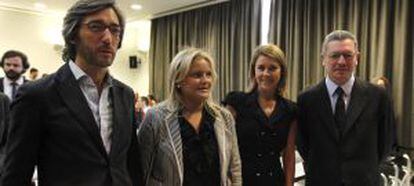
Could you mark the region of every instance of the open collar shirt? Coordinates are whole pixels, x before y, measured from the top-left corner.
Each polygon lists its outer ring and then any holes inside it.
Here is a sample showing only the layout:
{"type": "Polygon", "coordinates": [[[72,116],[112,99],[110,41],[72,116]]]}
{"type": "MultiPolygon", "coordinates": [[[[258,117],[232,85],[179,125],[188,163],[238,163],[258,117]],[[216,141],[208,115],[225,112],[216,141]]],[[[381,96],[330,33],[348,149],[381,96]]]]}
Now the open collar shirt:
{"type": "Polygon", "coordinates": [[[103,143],[108,154],[110,151],[111,143],[111,139],[113,120],[113,107],[112,103],[110,90],[112,86],[112,78],[108,73],[104,80],[104,87],[100,95],[99,94],[98,89],[94,83],[91,77],[89,76],[72,61],[70,61],[69,64],[71,70],[77,81],[82,92],[85,97],[87,102],[90,109],[93,114],[96,124],[98,125],[103,143]]]}

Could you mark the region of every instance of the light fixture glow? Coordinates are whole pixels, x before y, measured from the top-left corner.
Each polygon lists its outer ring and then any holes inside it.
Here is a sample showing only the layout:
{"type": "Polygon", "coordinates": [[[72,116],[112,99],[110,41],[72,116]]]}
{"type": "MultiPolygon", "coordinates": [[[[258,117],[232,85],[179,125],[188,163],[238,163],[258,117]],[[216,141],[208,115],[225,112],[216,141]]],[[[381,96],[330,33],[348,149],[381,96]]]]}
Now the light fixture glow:
{"type": "Polygon", "coordinates": [[[47,8],[47,6],[43,3],[38,2],[34,4],[34,7],[39,10],[43,10],[47,8]]]}
{"type": "Polygon", "coordinates": [[[131,9],[136,10],[141,10],[142,8],[142,6],[138,4],[133,4],[129,7],[131,7],[131,9]]]}

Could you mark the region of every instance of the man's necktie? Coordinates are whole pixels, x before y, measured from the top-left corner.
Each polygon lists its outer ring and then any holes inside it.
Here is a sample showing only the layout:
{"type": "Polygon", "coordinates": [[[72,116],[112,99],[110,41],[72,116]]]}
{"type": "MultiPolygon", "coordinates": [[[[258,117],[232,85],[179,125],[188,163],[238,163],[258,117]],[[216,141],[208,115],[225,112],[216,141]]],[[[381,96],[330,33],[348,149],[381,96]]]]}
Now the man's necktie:
{"type": "Polygon", "coordinates": [[[12,82],[11,84],[12,90],[12,100],[14,100],[17,92],[17,83],[16,82],[12,82]]]}
{"type": "Polygon", "coordinates": [[[335,122],[340,132],[341,134],[346,124],[346,118],[345,107],[345,103],[343,98],[344,92],[342,88],[340,87],[338,87],[335,91],[335,93],[337,96],[338,97],[336,102],[335,109],[335,115],[334,113],[335,122]]]}

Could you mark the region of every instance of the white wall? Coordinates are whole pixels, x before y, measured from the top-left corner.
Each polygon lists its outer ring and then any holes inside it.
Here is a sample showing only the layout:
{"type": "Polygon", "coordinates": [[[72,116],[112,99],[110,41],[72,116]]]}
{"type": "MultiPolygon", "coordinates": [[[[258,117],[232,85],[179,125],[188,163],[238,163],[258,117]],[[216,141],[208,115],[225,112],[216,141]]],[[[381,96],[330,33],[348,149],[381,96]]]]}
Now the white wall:
{"type": "MultiPolygon", "coordinates": [[[[49,16],[45,16],[6,10],[0,10],[0,55],[1,55],[8,50],[13,49],[24,52],[28,57],[32,67],[35,67],[39,69],[41,73],[50,73],[56,70],[59,66],[63,64],[59,52],[53,50],[53,45],[49,43],[47,35],[49,29],[56,27],[60,28],[62,20],[55,17],[49,16]]],[[[3,75],[3,70],[0,71],[3,75]]]]}
{"type": "MultiPolygon", "coordinates": [[[[11,10],[0,9],[0,57],[6,51],[12,49],[18,50],[23,52],[28,56],[31,67],[37,68],[41,74],[45,73],[49,74],[55,72],[63,63],[61,59],[61,51],[54,49],[57,43],[63,44],[63,40],[61,37],[61,30],[63,17],[56,15],[43,15],[27,12],[23,12],[11,10]]],[[[110,72],[113,76],[131,87],[142,95],[147,95],[149,87],[149,69],[147,53],[148,49],[150,34],[150,21],[138,21],[140,22],[127,23],[127,26],[122,47],[118,52],[113,65],[110,68],[110,72]],[[129,56],[136,55],[140,58],[142,62],[137,69],[129,69],[129,56]]],[[[0,70],[0,76],[4,75],[3,70],[0,70]]]]}
{"type": "Polygon", "coordinates": [[[147,95],[149,91],[149,72],[148,53],[150,38],[150,21],[139,21],[137,22],[131,22],[127,23],[124,37],[122,47],[119,51],[116,58],[114,63],[110,69],[111,74],[123,82],[126,83],[142,96],[147,95]],[[141,64],[138,64],[138,69],[129,69],[129,57],[134,55],[141,59],[141,64]]]}

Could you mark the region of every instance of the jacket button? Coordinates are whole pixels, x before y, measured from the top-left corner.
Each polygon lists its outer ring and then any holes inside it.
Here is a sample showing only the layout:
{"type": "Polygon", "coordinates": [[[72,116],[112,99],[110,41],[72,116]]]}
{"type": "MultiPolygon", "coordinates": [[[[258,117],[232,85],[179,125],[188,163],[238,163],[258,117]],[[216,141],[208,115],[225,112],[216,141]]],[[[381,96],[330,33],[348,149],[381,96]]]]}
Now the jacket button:
{"type": "Polygon", "coordinates": [[[263,154],[259,153],[258,152],[257,157],[261,158],[259,157],[262,157],[262,155],[263,154]]]}
{"type": "Polygon", "coordinates": [[[267,133],[265,132],[260,132],[260,135],[263,136],[267,133]]]}
{"type": "Polygon", "coordinates": [[[261,176],[261,173],[256,173],[257,178],[258,177],[261,176]]]}

